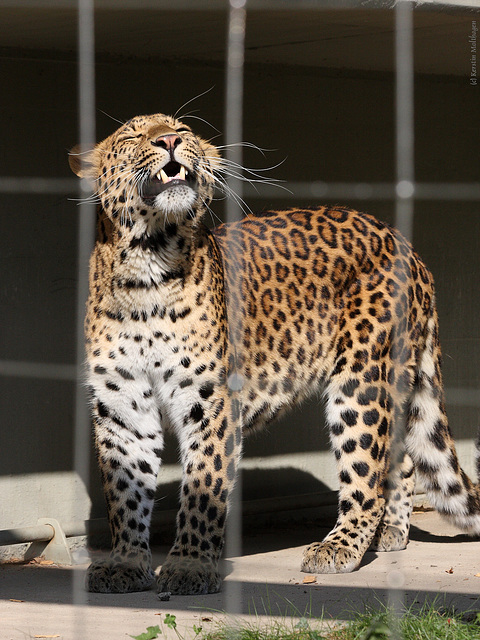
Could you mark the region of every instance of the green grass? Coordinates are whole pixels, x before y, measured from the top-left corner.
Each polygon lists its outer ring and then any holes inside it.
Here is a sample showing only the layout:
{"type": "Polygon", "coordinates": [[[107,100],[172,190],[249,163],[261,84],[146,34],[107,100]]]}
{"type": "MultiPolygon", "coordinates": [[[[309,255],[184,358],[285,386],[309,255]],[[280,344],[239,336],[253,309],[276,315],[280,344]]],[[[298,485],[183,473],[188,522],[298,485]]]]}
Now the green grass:
{"type": "Polygon", "coordinates": [[[451,611],[433,604],[419,608],[412,607],[402,612],[400,616],[394,616],[392,611],[384,606],[379,606],[375,609],[371,608],[362,614],[355,617],[353,621],[346,624],[344,628],[335,630],[324,635],[329,640],[480,640],[480,615],[473,612],[468,614],[451,611]]]}
{"type": "MultiPolygon", "coordinates": [[[[287,617],[279,621],[274,619],[267,625],[252,623],[244,623],[236,625],[220,624],[213,630],[205,630],[194,625],[191,632],[186,635],[197,640],[480,640],[480,613],[472,612],[468,614],[445,610],[445,608],[433,605],[405,610],[400,616],[395,617],[390,609],[380,604],[375,608],[367,608],[364,612],[356,614],[352,621],[343,623],[328,622],[323,619],[306,618],[294,619],[289,623],[287,617]]],[[[131,637],[137,640],[152,640],[163,636],[160,626],[147,628],[147,632],[131,637]]],[[[161,627],[167,627],[175,632],[180,640],[184,639],[178,630],[175,616],[167,613],[161,627]]]]}

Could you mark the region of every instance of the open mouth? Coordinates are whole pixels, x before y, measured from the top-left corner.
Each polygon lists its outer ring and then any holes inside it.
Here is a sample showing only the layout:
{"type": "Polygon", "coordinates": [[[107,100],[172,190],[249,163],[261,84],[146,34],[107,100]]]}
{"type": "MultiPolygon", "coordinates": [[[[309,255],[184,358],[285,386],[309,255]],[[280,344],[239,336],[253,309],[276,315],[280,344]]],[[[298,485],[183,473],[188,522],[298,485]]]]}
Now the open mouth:
{"type": "Polygon", "coordinates": [[[166,190],[176,186],[188,186],[193,187],[195,180],[194,176],[186,167],[175,161],[171,161],[166,165],[155,175],[150,178],[147,182],[142,185],[140,195],[145,200],[151,200],[166,190]]]}

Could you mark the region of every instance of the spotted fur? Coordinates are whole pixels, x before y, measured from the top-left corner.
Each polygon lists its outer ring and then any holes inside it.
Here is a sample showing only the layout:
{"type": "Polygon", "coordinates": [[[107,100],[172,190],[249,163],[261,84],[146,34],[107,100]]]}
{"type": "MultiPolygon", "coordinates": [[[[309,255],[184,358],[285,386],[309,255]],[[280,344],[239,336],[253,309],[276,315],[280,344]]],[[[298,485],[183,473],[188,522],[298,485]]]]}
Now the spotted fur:
{"type": "Polygon", "coordinates": [[[221,583],[217,567],[222,548],[228,503],[242,449],[242,434],[266,424],[322,386],[326,400],[326,417],[340,480],[338,521],[326,538],[306,548],[301,569],[311,572],[344,572],[356,569],[369,546],[379,550],[403,549],[407,543],[416,467],[435,507],[469,533],[480,533],[480,493],[460,468],[444,410],[437,317],[432,276],[410,245],[398,232],[368,215],[340,207],[270,211],[209,231],[201,222],[223,170],[218,151],[175,118],[159,114],[132,119],[89,152],[71,152],[71,169],[92,181],[99,204],[97,239],[90,266],[90,292],[86,320],[88,376],[97,449],[113,541],[110,559],[90,565],[86,584],[90,591],[125,592],[149,588],[154,579],[149,548],[149,528],[165,430],[170,429],[178,436],[183,473],[175,542],[157,578],[158,590],[182,594],[217,592],[221,583]]]}

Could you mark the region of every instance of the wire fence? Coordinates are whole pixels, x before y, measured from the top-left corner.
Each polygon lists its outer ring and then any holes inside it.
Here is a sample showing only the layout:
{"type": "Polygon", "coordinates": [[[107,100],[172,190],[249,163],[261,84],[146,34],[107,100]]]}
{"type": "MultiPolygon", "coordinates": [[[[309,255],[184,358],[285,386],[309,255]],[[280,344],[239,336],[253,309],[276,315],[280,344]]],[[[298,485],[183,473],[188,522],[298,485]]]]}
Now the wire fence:
{"type": "MultiPolygon", "coordinates": [[[[282,197],[285,201],[299,199],[322,198],[365,201],[390,200],[395,206],[395,225],[408,239],[412,238],[416,202],[422,200],[475,202],[480,200],[480,183],[432,183],[415,181],[413,17],[413,3],[401,1],[395,4],[395,79],[396,180],[392,183],[382,182],[287,182],[282,197]]],[[[85,205],[79,210],[78,237],[78,283],[76,310],[76,362],[74,366],[9,360],[0,360],[0,375],[7,377],[35,377],[56,380],[77,380],[74,421],[74,470],[85,486],[89,486],[90,432],[90,419],[83,386],[84,341],[83,332],[84,309],[88,291],[88,260],[94,241],[95,205],[85,205]]],[[[243,140],[244,66],[248,6],[246,0],[229,0],[229,13],[225,68],[225,139],[227,159],[239,166],[243,164],[242,147],[235,145],[243,140]]],[[[96,100],[95,93],[95,8],[93,0],[78,0],[78,88],[79,140],[82,147],[87,148],[95,141],[96,100]]],[[[68,179],[24,177],[0,177],[0,194],[66,194],[78,189],[77,183],[68,179]]],[[[242,554],[241,500],[242,488],[239,480],[229,516],[225,554],[231,559],[242,554]]],[[[404,578],[402,567],[397,564],[386,576],[386,585],[390,593],[390,604],[400,618],[404,599],[404,578]]],[[[75,623],[75,638],[82,638],[87,612],[83,576],[78,572],[74,572],[73,594],[78,613],[75,623]]],[[[226,580],[224,592],[224,609],[233,614],[245,612],[241,583],[234,580],[226,580]]],[[[270,198],[275,191],[265,185],[260,195],[249,185],[245,186],[240,179],[230,178],[227,185],[240,197],[270,198]]],[[[455,403],[479,406],[476,390],[452,389],[448,399],[455,403]]],[[[231,222],[239,219],[242,213],[237,201],[229,198],[226,203],[226,221],[231,222]]],[[[282,7],[297,11],[318,8],[322,3],[296,3],[282,2],[282,7]]],[[[241,310],[232,310],[230,320],[234,325],[240,321],[241,310]]],[[[189,8],[209,8],[207,0],[202,3],[187,3],[189,8]]],[[[393,637],[399,638],[398,622],[393,621],[393,637]]],[[[80,196],[84,197],[90,188],[82,183],[80,196]]],[[[72,495],[73,505],[80,500],[79,496],[72,495]]],[[[269,3],[262,6],[270,8],[277,5],[269,3]]],[[[358,3],[341,3],[346,7],[358,3]]],[[[72,520],[77,519],[73,508],[72,520]]]]}

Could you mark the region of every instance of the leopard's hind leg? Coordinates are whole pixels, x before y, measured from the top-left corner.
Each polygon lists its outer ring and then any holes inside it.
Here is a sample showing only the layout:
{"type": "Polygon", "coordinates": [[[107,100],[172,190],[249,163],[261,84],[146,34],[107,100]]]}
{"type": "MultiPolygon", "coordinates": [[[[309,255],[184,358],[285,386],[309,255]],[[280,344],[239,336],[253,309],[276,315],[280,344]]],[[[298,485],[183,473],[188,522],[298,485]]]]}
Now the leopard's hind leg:
{"type": "Polygon", "coordinates": [[[350,378],[334,373],[326,388],[327,402],[326,411],[332,446],[337,462],[340,482],[338,519],[335,526],[322,542],[314,543],[307,548],[303,556],[302,571],[328,573],[350,572],[358,566],[374,537],[385,510],[385,500],[383,496],[383,485],[388,457],[387,449],[390,426],[393,418],[391,404],[381,399],[385,394],[384,386],[378,381],[367,381],[355,375],[350,378]]]}
{"type": "Polygon", "coordinates": [[[404,549],[408,542],[410,526],[410,517],[412,512],[415,487],[415,475],[413,462],[402,446],[393,457],[393,462],[384,484],[385,510],[371,545],[371,550],[380,551],[391,551],[404,549]]]}

